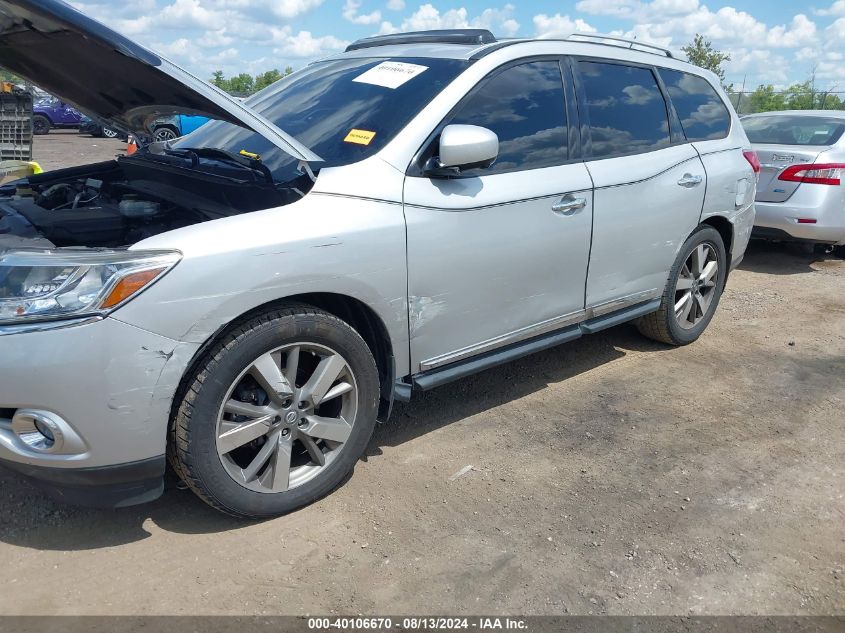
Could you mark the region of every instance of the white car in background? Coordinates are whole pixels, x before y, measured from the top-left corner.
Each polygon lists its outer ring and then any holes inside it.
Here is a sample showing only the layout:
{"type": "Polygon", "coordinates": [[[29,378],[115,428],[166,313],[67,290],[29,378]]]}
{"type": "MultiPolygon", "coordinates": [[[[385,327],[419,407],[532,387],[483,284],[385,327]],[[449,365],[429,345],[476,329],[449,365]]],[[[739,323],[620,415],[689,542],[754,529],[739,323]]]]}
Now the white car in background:
{"type": "Polygon", "coordinates": [[[761,163],[761,172],[756,195],[756,216],[754,237],[776,240],[818,243],[833,247],[845,245],[845,187],[842,180],[845,175],[845,112],[808,110],[772,112],[750,115],[740,119],[761,163]]]}

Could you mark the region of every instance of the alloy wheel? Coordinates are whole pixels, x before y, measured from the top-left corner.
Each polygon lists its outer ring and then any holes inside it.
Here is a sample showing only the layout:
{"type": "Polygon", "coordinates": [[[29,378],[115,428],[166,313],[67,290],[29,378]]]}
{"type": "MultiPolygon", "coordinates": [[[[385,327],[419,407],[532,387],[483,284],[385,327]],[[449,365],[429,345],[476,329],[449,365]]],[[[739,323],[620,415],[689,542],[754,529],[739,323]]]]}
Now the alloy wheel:
{"type": "Polygon", "coordinates": [[[349,438],[355,421],[358,403],[358,389],[355,377],[347,361],[337,352],[323,345],[302,342],[286,345],[261,355],[246,367],[228,389],[218,414],[216,437],[217,452],[228,474],[241,485],[256,492],[279,493],[300,486],[314,478],[335,460],[349,438]]]}
{"type": "Polygon", "coordinates": [[[707,315],[716,293],[716,287],[719,271],[717,251],[710,243],[704,242],[694,248],[684,263],[679,273],[675,289],[675,298],[674,311],[677,322],[683,329],[690,329],[694,327],[707,315]]]}
{"type": "Polygon", "coordinates": [[[158,142],[174,140],[174,139],[178,138],[176,133],[170,128],[163,127],[155,130],[154,135],[154,140],[158,142]]]}

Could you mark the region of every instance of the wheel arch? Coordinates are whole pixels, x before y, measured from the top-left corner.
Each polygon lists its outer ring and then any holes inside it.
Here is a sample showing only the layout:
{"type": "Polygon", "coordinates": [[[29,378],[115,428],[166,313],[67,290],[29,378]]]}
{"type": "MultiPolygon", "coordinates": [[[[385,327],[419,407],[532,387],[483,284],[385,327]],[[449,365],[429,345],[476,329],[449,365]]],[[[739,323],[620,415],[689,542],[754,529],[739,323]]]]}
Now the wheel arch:
{"type": "Polygon", "coordinates": [[[728,263],[730,263],[734,237],[734,228],[732,222],[726,217],[717,215],[713,215],[703,220],[701,224],[711,226],[717,230],[722,238],[726,251],[728,263]]]}
{"type": "Polygon", "coordinates": [[[378,420],[384,423],[388,419],[393,402],[393,391],[396,378],[396,372],[392,342],[386,326],[379,315],[363,301],[345,294],[326,292],[314,292],[288,296],[259,305],[232,319],[218,328],[199,348],[191,359],[182,375],[171,405],[170,420],[172,420],[189,385],[191,377],[199,364],[204,361],[210,349],[234,328],[262,313],[292,305],[305,305],[325,311],[343,320],[355,329],[365,341],[373,354],[378,370],[380,386],[380,400],[378,420]]]}

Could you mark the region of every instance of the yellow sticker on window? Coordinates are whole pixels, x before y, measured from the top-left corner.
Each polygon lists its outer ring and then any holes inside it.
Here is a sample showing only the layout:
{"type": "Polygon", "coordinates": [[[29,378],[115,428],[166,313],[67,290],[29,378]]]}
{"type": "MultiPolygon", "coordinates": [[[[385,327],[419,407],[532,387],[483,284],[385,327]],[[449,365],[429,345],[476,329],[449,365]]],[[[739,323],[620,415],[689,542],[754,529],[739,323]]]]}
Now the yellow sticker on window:
{"type": "Polygon", "coordinates": [[[376,133],[372,131],[361,130],[357,129],[352,129],[344,139],[344,142],[365,145],[369,145],[376,133]]]}

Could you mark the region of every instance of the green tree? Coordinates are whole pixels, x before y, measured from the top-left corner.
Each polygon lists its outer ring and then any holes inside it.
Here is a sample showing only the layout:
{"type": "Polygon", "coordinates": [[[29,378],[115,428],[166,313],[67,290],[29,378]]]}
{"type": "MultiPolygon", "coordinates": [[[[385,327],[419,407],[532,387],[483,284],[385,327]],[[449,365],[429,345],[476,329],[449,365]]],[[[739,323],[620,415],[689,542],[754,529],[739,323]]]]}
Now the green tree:
{"type": "Polygon", "coordinates": [[[711,71],[718,76],[725,89],[730,91],[733,86],[725,85],[725,71],[723,68],[723,64],[731,59],[730,55],[722,52],[713,48],[711,41],[707,40],[700,34],[696,34],[692,43],[682,47],[682,51],[687,55],[688,62],[711,71]]]}
{"type": "Polygon", "coordinates": [[[788,109],[788,105],[784,94],[780,92],[776,92],[772,85],[761,85],[752,93],[746,98],[749,106],[742,111],[757,112],[764,112],[782,110],[788,109]]]}
{"type": "Polygon", "coordinates": [[[228,90],[228,80],[226,80],[224,74],[222,70],[214,71],[211,81],[211,83],[223,90],[228,90]]]}
{"type": "Polygon", "coordinates": [[[259,91],[281,79],[282,75],[277,68],[260,74],[255,77],[254,87],[255,91],[259,91]]]}
{"type": "Polygon", "coordinates": [[[239,96],[248,96],[260,90],[293,73],[292,67],[287,66],[282,74],[278,69],[273,69],[257,75],[254,77],[247,73],[241,73],[238,75],[227,79],[221,69],[213,72],[210,82],[221,89],[232,94],[239,96]]]}
{"type": "Polygon", "coordinates": [[[814,109],[815,105],[815,93],[812,87],[811,79],[804,82],[793,84],[787,88],[785,95],[785,99],[788,105],[789,109],[799,110],[814,109]]]}
{"type": "Polygon", "coordinates": [[[825,110],[840,110],[845,109],[845,104],[841,98],[837,95],[828,92],[824,92],[817,95],[817,108],[825,110]]]}
{"type": "Polygon", "coordinates": [[[245,73],[240,73],[240,74],[229,79],[229,92],[244,96],[252,94],[255,90],[255,80],[252,75],[245,73]]]}

